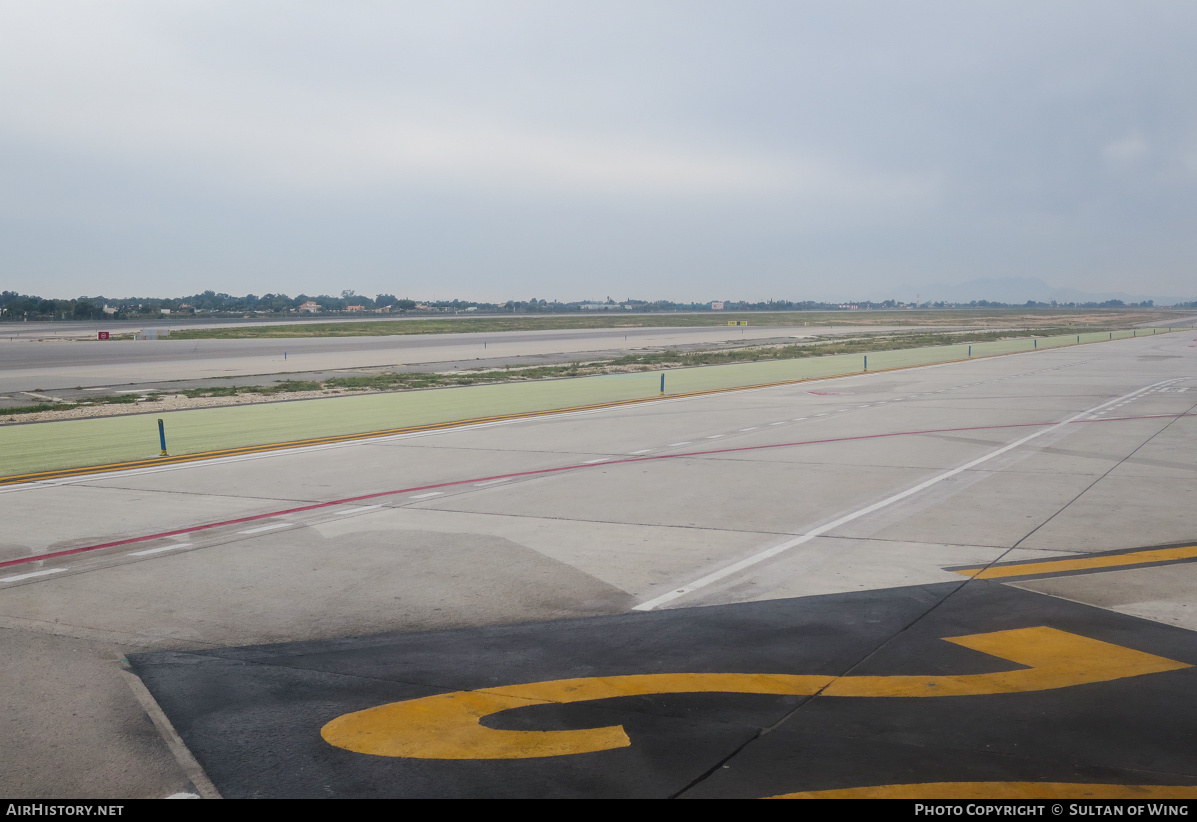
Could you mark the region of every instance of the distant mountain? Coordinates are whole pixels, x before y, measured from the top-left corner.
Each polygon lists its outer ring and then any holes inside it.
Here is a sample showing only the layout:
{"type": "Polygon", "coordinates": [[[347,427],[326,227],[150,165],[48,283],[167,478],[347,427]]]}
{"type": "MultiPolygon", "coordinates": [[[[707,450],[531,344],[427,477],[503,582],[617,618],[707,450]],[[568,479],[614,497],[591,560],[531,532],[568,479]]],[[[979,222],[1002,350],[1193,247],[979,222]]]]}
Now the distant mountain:
{"type": "Polygon", "coordinates": [[[1032,300],[1038,302],[1102,302],[1115,299],[1128,303],[1137,303],[1152,299],[1157,305],[1165,305],[1197,299],[1193,296],[1178,297],[1120,292],[1090,292],[1072,288],[1056,288],[1038,278],[979,278],[956,284],[935,283],[916,287],[904,286],[898,289],[892,298],[908,302],[917,299],[921,302],[967,302],[985,300],[1004,303],[1019,304],[1032,300]]]}

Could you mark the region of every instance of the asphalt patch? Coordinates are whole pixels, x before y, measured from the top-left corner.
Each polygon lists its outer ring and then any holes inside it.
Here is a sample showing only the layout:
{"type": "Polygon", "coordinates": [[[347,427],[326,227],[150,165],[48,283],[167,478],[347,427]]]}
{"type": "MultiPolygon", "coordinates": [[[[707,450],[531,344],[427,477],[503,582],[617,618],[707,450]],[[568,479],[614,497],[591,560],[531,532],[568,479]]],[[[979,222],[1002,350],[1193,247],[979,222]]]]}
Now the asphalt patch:
{"type": "Polygon", "coordinates": [[[754,797],[876,785],[953,782],[1061,782],[1130,785],[1197,785],[1197,667],[1027,692],[938,697],[841,697],[792,693],[646,693],[567,703],[532,703],[482,718],[484,729],[543,732],[622,726],[629,743],[622,747],[567,755],[496,759],[415,758],[357,753],[324,741],[320,729],[344,714],[442,694],[550,681],[658,674],[761,674],[834,677],[961,676],[1017,670],[1023,666],[943,640],[951,637],[1045,627],[1191,665],[1197,664],[1197,634],[981,580],[806,598],[501,626],[194,652],[139,654],[129,660],[224,797],[754,797]]]}

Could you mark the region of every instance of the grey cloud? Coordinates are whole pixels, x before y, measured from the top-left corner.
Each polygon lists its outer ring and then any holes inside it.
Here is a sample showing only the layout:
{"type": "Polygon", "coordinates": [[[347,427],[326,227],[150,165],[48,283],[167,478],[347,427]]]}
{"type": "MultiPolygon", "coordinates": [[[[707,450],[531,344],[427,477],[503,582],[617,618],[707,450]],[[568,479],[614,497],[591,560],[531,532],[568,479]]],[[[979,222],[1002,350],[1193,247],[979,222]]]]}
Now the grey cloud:
{"type": "Polygon", "coordinates": [[[393,290],[397,281],[411,294],[570,297],[596,290],[664,297],[881,297],[901,283],[1029,275],[1070,287],[1183,292],[1191,273],[1197,158],[1196,57],[1187,46],[1197,9],[1176,3],[811,3],[607,2],[106,3],[6,4],[0,10],[0,192],[5,280],[26,290],[138,292],[174,277],[178,290],[393,290]]]}

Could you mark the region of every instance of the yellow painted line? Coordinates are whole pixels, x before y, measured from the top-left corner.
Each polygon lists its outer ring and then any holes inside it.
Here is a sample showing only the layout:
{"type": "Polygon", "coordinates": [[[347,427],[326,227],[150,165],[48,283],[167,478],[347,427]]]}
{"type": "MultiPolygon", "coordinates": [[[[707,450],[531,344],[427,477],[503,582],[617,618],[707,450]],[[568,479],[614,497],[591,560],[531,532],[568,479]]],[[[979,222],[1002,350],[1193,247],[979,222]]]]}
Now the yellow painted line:
{"type": "Polygon", "coordinates": [[[719,692],[811,695],[829,682],[833,677],[736,674],[657,674],[562,680],[446,694],[384,705],[338,717],[322,727],[321,736],[332,745],[362,754],[429,759],[515,759],[562,756],[628,747],[631,742],[621,726],[549,732],[497,730],[480,725],[481,719],[507,710],[543,704],[568,703],[646,694],[719,692]]]}
{"type": "Polygon", "coordinates": [[[1029,667],[1024,669],[1005,672],[952,676],[867,676],[839,678],[822,693],[828,696],[863,697],[922,697],[982,695],[1050,690],[1190,667],[1186,664],[1047,627],[1037,627],[949,638],[945,641],[1029,667]]]}
{"type": "Polygon", "coordinates": [[[992,579],[1120,567],[1197,558],[1197,545],[1155,549],[1112,555],[1070,559],[1054,560],[984,568],[961,569],[954,572],[976,579],[992,579]]]}
{"type": "Polygon", "coordinates": [[[1186,664],[1047,627],[1036,627],[951,638],[947,641],[1028,667],[1006,672],[952,676],[845,676],[717,673],[678,673],[586,678],[542,682],[451,693],[392,703],[340,716],[323,726],[321,736],[334,746],[364,754],[429,759],[518,759],[569,755],[628,747],[631,743],[622,726],[557,731],[516,731],[492,729],[481,724],[483,719],[510,709],[547,704],[563,704],[638,695],[708,692],[847,697],[936,697],[1031,692],[1112,680],[1191,667],[1186,664]]]}
{"type": "Polygon", "coordinates": [[[772,797],[776,799],[861,799],[871,798],[929,800],[1007,799],[1013,800],[1036,799],[1197,799],[1197,786],[1133,785],[1039,782],[939,782],[935,783],[901,784],[790,793],[772,797]]]}

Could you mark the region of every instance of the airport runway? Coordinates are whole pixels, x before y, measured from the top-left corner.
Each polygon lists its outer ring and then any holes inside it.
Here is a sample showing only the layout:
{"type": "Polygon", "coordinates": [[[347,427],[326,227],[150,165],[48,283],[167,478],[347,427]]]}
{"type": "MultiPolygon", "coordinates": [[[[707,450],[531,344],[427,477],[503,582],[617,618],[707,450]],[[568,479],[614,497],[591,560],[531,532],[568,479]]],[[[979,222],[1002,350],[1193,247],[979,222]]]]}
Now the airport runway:
{"type": "Polygon", "coordinates": [[[1189,332],[915,369],[55,482],[0,490],[0,630],[8,663],[0,676],[11,706],[0,724],[4,794],[30,796],[162,796],[181,791],[232,796],[628,796],[737,797],[853,792],[982,795],[1197,796],[1197,632],[1197,339],[1189,332]]]}
{"type": "Polygon", "coordinates": [[[457,363],[566,354],[617,356],[637,349],[770,339],[889,331],[896,327],[825,326],[812,328],[722,327],[700,328],[628,328],[413,335],[374,337],[320,337],[288,339],[112,341],[42,340],[3,337],[0,341],[0,393],[114,386],[231,377],[288,374],[358,368],[384,368],[435,363],[457,363]]]}

